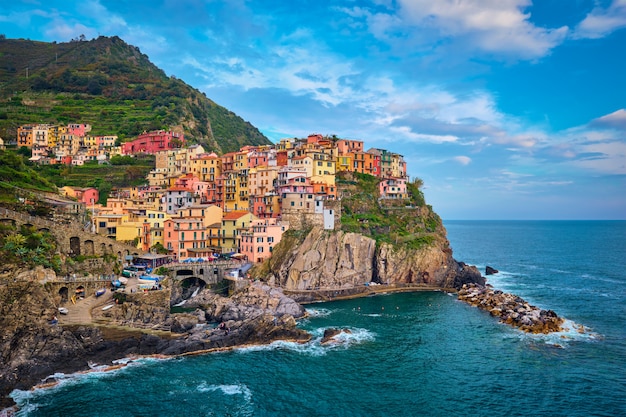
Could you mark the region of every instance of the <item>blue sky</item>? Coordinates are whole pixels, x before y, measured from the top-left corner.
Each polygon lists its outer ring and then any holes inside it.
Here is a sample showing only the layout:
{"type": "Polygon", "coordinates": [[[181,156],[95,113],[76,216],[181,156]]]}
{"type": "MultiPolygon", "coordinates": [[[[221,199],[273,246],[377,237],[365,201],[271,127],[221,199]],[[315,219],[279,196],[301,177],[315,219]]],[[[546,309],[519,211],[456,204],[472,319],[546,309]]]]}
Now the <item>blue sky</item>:
{"type": "Polygon", "coordinates": [[[88,38],[116,35],[141,49],[158,67],[206,93],[209,97],[252,123],[272,140],[318,133],[365,141],[366,148],[378,147],[404,154],[410,176],[424,179],[426,199],[443,219],[626,219],[626,0],[418,0],[324,1],[154,0],[148,1],[98,0],[0,0],[0,32],[11,38],[63,42],[83,34],[88,38]]]}

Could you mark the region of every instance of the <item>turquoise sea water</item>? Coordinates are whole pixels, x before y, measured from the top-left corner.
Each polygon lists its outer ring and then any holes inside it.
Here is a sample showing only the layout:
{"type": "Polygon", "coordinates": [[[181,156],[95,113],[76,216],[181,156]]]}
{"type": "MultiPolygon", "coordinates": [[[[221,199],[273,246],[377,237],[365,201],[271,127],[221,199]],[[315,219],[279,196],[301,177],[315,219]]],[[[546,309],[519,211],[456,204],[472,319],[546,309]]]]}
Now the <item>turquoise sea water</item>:
{"type": "Polygon", "coordinates": [[[526,335],[496,321],[486,313],[457,301],[455,296],[439,292],[385,295],[354,300],[310,305],[311,317],[300,324],[316,336],[309,344],[276,343],[270,346],[167,360],[143,360],[117,371],[68,377],[54,389],[12,393],[24,416],[467,416],[626,416],[626,222],[444,221],[456,259],[478,266],[482,272],[487,264],[501,270],[488,281],[497,288],[518,294],[539,307],[552,309],[572,322],[590,328],[584,335],[573,330],[547,336],[526,335]],[[331,327],[351,329],[334,345],[321,346],[319,342],[324,329],[331,327]]]}

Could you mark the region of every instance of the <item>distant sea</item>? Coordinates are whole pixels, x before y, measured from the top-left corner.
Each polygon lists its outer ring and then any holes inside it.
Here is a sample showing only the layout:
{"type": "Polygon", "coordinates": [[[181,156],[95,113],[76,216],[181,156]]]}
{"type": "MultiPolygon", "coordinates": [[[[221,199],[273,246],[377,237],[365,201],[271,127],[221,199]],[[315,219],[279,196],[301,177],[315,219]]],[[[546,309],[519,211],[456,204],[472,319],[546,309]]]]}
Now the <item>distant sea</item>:
{"type": "Polygon", "coordinates": [[[117,371],[64,376],[62,383],[51,390],[15,391],[12,395],[21,408],[20,416],[444,416],[626,416],[626,221],[445,221],[455,259],[484,268],[488,265],[501,271],[487,279],[492,286],[521,296],[534,305],[553,310],[568,320],[569,331],[548,335],[529,335],[502,324],[484,312],[458,301],[455,296],[440,292],[383,295],[354,300],[308,305],[311,317],[300,324],[314,335],[314,340],[304,345],[281,342],[268,346],[168,360],[144,359],[117,371]],[[348,328],[352,333],[343,335],[338,344],[321,346],[323,330],[330,327],[348,328]],[[588,328],[583,335],[574,330],[574,324],[588,328]]]}

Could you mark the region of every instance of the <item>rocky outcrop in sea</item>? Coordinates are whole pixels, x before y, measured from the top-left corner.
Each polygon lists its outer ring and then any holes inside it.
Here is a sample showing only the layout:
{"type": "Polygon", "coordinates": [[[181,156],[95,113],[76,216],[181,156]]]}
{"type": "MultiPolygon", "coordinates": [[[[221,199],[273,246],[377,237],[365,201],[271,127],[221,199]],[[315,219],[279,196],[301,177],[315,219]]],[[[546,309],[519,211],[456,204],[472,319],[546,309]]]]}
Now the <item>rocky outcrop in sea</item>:
{"type": "Polygon", "coordinates": [[[558,316],[554,311],[541,309],[527,302],[519,296],[494,289],[489,285],[466,284],[458,291],[458,299],[481,309],[489,312],[492,316],[499,317],[500,321],[518,328],[523,331],[531,333],[548,333],[562,331],[562,326],[565,320],[558,316]]]}

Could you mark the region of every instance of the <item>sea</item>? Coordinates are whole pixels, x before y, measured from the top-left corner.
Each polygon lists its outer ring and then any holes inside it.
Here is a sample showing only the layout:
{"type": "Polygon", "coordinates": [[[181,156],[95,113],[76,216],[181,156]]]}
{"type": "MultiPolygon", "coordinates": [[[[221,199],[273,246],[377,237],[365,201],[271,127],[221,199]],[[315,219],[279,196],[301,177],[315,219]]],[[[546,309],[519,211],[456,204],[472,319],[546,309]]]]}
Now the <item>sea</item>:
{"type": "Polygon", "coordinates": [[[134,361],[116,371],[103,372],[96,364],[92,373],[58,376],[62,381],[54,388],[12,392],[23,416],[443,416],[626,416],[626,221],[444,221],[455,259],[477,266],[483,274],[487,265],[500,271],[488,277],[488,283],[501,290],[517,294],[536,306],[554,311],[567,320],[565,331],[548,335],[530,335],[503,324],[485,312],[457,300],[456,296],[442,292],[423,292],[380,295],[365,298],[307,305],[310,316],[299,324],[314,336],[307,344],[279,342],[266,346],[164,360],[148,358],[134,361]],[[333,344],[321,345],[322,332],[329,328],[346,329],[333,344]]]}

